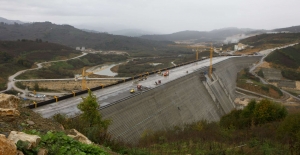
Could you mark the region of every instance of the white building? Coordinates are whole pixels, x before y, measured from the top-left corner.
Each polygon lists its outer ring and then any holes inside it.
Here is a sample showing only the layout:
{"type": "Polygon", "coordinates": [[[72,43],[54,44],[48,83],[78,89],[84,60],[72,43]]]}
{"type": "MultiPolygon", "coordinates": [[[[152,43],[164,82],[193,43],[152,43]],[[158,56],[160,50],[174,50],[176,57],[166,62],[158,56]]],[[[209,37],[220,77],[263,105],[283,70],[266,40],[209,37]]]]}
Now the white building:
{"type": "Polygon", "coordinates": [[[76,50],[81,50],[80,47],[76,47],[76,50]]]}
{"type": "Polygon", "coordinates": [[[248,46],[241,43],[236,44],[238,45],[234,45],[234,51],[242,50],[246,48],[248,46]]]}

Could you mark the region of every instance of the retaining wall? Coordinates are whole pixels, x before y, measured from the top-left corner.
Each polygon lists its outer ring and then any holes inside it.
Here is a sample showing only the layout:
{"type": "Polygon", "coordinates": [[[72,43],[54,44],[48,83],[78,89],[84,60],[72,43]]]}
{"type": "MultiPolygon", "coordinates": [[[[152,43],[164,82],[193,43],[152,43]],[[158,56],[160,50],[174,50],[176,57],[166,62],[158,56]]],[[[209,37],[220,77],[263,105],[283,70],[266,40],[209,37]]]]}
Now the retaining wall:
{"type": "Polygon", "coordinates": [[[115,138],[120,138],[125,141],[134,143],[138,141],[139,138],[147,132],[158,130],[164,130],[170,127],[201,120],[218,121],[221,116],[231,111],[235,106],[231,99],[235,99],[236,76],[238,71],[258,61],[262,57],[234,57],[214,65],[215,70],[214,75],[216,80],[208,84],[211,90],[210,93],[213,93],[217,100],[215,103],[204,84],[200,79],[200,72],[207,71],[207,67],[172,81],[150,90],[140,95],[124,100],[101,109],[101,112],[104,118],[114,121],[108,130],[115,138]]]}

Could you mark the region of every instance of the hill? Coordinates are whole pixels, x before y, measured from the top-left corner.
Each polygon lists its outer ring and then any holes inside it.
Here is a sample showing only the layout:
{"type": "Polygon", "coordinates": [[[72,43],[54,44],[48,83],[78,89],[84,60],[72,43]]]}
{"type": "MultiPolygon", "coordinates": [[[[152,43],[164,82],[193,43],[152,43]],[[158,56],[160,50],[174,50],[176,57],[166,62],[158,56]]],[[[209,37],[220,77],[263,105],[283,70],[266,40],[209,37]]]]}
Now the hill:
{"type": "Polygon", "coordinates": [[[17,20],[9,20],[5,18],[0,17],[0,24],[2,22],[8,24],[16,24],[14,23],[20,24],[24,24],[24,22],[17,20]]]}
{"type": "Polygon", "coordinates": [[[300,31],[300,26],[291,26],[293,27],[282,28],[271,30],[277,32],[287,31],[291,33],[299,33],[300,31]]]}
{"type": "Polygon", "coordinates": [[[281,70],[282,72],[283,77],[284,77],[291,80],[300,80],[300,70],[299,72],[300,64],[300,46],[299,44],[294,46],[282,49],[276,50],[270,54],[264,60],[272,64],[272,66],[281,70]]]}
{"type": "Polygon", "coordinates": [[[151,34],[155,34],[153,32],[143,31],[145,30],[133,29],[122,29],[124,30],[113,31],[108,33],[115,35],[119,35],[133,37],[139,37],[143,35],[151,34]]]}
{"type": "Polygon", "coordinates": [[[283,46],[294,43],[300,42],[300,33],[279,33],[277,34],[265,34],[257,35],[240,40],[240,44],[241,43],[252,46],[251,48],[247,48],[243,50],[236,52],[236,54],[252,54],[259,51],[272,48],[283,46]]]}
{"type": "Polygon", "coordinates": [[[1,69],[0,76],[0,90],[3,90],[6,86],[7,81],[8,77],[16,72],[24,69],[31,68],[34,64],[34,62],[40,62],[53,60],[64,59],[75,56],[80,54],[80,52],[76,51],[69,47],[52,43],[42,42],[39,40],[34,41],[26,40],[20,41],[0,41],[0,71],[1,69]]]}
{"type": "Polygon", "coordinates": [[[101,50],[124,50],[128,51],[133,50],[146,50],[153,51],[153,47],[158,50],[162,49],[166,49],[168,44],[174,44],[171,42],[165,42],[151,41],[144,39],[131,37],[119,36],[109,34],[105,33],[92,33],[81,30],[69,25],[57,25],[50,22],[35,22],[37,23],[25,24],[19,24],[9,25],[4,23],[0,24],[0,40],[8,40],[27,39],[31,40],[40,39],[50,42],[57,43],[74,48],[78,46],[83,46],[87,48],[91,48],[101,50]]]}
{"type": "Polygon", "coordinates": [[[234,28],[230,27],[232,28],[215,29],[217,30],[207,31],[183,31],[170,34],[158,35],[145,35],[141,36],[141,38],[153,40],[164,41],[172,41],[191,40],[195,40],[195,42],[201,42],[218,41],[222,41],[226,39],[226,38],[234,35],[248,33],[254,30],[250,29],[244,29],[234,28]]]}

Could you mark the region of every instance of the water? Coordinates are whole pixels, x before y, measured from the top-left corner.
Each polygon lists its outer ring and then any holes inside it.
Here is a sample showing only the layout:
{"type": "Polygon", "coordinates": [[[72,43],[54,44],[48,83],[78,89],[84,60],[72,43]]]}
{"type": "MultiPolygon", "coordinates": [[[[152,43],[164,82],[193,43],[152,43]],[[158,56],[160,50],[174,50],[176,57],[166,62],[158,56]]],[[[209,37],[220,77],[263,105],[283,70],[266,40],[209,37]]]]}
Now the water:
{"type": "Polygon", "coordinates": [[[99,75],[114,76],[118,75],[118,74],[111,71],[111,68],[120,64],[110,64],[112,65],[99,66],[95,67],[95,70],[94,68],[93,73],[99,75]]]}

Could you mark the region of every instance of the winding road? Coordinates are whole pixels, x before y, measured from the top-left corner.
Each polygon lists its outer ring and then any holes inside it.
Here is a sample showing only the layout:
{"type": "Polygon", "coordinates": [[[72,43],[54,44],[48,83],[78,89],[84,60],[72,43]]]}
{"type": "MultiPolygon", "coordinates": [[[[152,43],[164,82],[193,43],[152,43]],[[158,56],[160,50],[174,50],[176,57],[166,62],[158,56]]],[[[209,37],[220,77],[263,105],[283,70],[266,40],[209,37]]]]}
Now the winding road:
{"type": "MultiPolygon", "coordinates": [[[[25,97],[25,90],[19,88],[15,86],[15,82],[19,80],[15,80],[15,76],[16,77],[23,73],[27,71],[33,70],[37,70],[42,68],[43,66],[43,64],[57,62],[65,61],[73,59],[76,59],[86,55],[88,54],[83,52],[81,55],[68,59],[60,60],[51,61],[39,63],[35,64],[37,65],[37,68],[29,69],[27,69],[19,71],[16,73],[12,75],[8,78],[7,89],[2,91],[0,91],[0,93],[2,93],[6,91],[11,90],[12,88],[17,91],[22,92],[21,97],[25,97]]],[[[47,93],[49,92],[45,93],[44,92],[42,93],[46,95],[50,95],[65,94],[63,93],[47,93]]]]}
{"type": "MultiPolygon", "coordinates": [[[[265,58],[272,52],[275,50],[289,47],[293,46],[298,44],[299,43],[295,43],[293,44],[292,44],[284,46],[271,49],[264,50],[259,52],[261,55],[264,55],[260,61],[260,62],[255,65],[251,68],[250,68],[249,72],[253,75],[260,79],[260,81],[264,84],[271,84],[269,83],[263,78],[257,75],[254,71],[255,69],[263,63],[265,58]]],[[[291,97],[299,101],[300,101],[300,99],[297,97],[282,89],[280,89],[282,92],[291,97]]]]}

